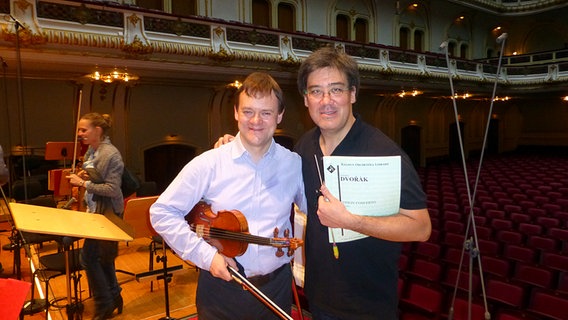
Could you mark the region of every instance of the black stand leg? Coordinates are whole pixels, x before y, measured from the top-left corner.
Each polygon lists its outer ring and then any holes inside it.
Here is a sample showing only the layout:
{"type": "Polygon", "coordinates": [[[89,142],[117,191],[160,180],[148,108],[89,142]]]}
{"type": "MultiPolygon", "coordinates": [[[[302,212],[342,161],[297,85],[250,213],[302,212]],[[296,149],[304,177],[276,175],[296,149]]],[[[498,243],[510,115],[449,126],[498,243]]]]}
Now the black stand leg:
{"type": "Polygon", "coordinates": [[[163,254],[161,257],[157,256],[157,262],[162,262],[163,268],[163,275],[164,285],[165,303],[165,307],[166,313],[165,317],[160,318],[160,320],[175,320],[174,318],[170,317],[169,302],[169,295],[168,284],[171,280],[171,274],[168,274],[167,259],[166,248],[164,240],[162,238],[162,250],[163,254]]]}

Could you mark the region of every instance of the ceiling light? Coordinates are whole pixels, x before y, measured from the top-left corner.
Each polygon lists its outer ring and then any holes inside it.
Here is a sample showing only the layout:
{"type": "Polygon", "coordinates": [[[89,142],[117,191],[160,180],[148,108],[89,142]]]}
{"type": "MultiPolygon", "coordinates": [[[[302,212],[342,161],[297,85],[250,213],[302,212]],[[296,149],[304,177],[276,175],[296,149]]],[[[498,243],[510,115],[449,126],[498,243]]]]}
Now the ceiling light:
{"type": "Polygon", "coordinates": [[[136,74],[128,73],[126,69],[115,68],[109,72],[103,72],[96,70],[92,73],[84,76],[94,81],[102,81],[106,83],[111,83],[117,81],[122,82],[126,82],[138,80],[139,78],[136,74]]]}

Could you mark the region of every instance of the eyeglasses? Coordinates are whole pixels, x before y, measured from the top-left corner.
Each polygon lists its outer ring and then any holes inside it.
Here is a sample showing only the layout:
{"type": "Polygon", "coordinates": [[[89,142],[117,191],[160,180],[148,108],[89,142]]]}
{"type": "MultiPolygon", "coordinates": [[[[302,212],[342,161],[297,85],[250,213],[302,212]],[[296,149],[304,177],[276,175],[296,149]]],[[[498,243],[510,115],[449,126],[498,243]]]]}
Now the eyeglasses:
{"type": "MultiPolygon", "coordinates": [[[[348,88],[338,87],[331,87],[327,92],[327,93],[330,97],[331,98],[338,98],[342,96],[345,92],[348,92],[352,90],[348,88]]],[[[325,96],[326,92],[322,89],[318,88],[313,88],[315,89],[306,90],[305,93],[307,95],[311,98],[316,99],[321,99],[325,96]]]]}

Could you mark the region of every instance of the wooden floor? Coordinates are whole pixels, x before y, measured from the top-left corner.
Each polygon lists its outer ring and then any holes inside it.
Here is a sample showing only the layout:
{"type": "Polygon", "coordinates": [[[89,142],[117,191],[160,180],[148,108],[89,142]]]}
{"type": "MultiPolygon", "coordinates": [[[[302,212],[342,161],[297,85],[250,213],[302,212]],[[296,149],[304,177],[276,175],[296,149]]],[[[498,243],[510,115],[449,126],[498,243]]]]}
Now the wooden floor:
{"type": "MultiPolygon", "coordinates": [[[[125,320],[160,319],[166,317],[166,308],[165,289],[163,280],[154,280],[152,291],[150,278],[137,282],[134,276],[121,272],[117,272],[117,276],[122,289],[122,294],[124,301],[123,314],[114,317],[115,320],[125,320]]],[[[181,265],[182,269],[173,273],[172,281],[168,284],[169,300],[169,317],[175,319],[184,319],[196,313],[195,298],[197,271],[195,267],[181,260],[168,249],[167,254],[168,267],[181,265]]],[[[148,271],[149,265],[149,247],[150,239],[143,238],[127,243],[123,242],[119,243],[119,255],[116,261],[117,269],[136,274],[148,271]]],[[[67,303],[67,295],[66,276],[62,275],[49,281],[49,294],[50,300],[57,299],[49,311],[49,319],[58,320],[68,319],[66,309],[67,303]]],[[[38,269],[38,256],[56,252],[58,243],[51,242],[45,244],[40,248],[37,244],[30,247],[31,260],[27,256],[24,249],[21,253],[22,260],[21,265],[22,281],[31,281],[31,269],[38,269]]],[[[88,284],[86,276],[82,270],[80,280],[80,294],[83,307],[82,319],[91,319],[94,311],[93,301],[89,296],[88,284]]],[[[13,271],[13,252],[4,250],[0,254],[0,260],[4,269],[2,277],[17,278],[13,271]]],[[[10,227],[9,221],[0,222],[0,230],[9,230],[0,233],[0,242],[2,246],[9,243],[10,227]]],[[[32,315],[26,315],[24,319],[37,320],[46,318],[45,311],[32,315]]],[[[34,295],[44,297],[46,283],[40,282],[41,287],[38,293],[37,286],[34,295]]],[[[163,264],[154,262],[154,269],[161,268],[163,264]]],[[[162,256],[163,252],[159,250],[157,254],[162,256]]]]}

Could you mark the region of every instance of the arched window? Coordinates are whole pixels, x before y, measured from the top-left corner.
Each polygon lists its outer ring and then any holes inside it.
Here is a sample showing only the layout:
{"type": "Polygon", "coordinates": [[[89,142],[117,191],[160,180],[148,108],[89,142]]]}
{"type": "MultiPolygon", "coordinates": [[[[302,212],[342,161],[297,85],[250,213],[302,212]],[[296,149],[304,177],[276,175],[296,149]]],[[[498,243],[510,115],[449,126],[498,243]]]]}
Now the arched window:
{"type": "Polygon", "coordinates": [[[338,14],[336,18],[336,37],[337,37],[344,40],[350,40],[349,33],[349,17],[345,15],[341,14],[338,14]]]}
{"type": "Polygon", "coordinates": [[[271,15],[269,2],[266,0],[252,0],[252,24],[268,27],[270,27],[270,19],[271,15]]]}
{"type": "Polygon", "coordinates": [[[354,25],[355,35],[355,41],[365,43],[369,42],[368,41],[368,23],[366,19],[361,18],[357,18],[354,25]]]}
{"type": "Polygon", "coordinates": [[[399,40],[399,44],[400,48],[405,50],[410,48],[409,47],[410,37],[410,33],[409,29],[405,27],[401,27],[400,29],[399,40]]]}
{"type": "Polygon", "coordinates": [[[136,3],[137,6],[148,9],[151,9],[163,11],[164,10],[163,1],[161,0],[137,0],[136,3]]]}
{"type": "Polygon", "coordinates": [[[460,58],[467,59],[468,55],[468,45],[464,43],[460,45],[460,58]]]}
{"type": "Polygon", "coordinates": [[[197,0],[137,0],[136,5],[143,8],[163,11],[177,15],[184,16],[193,15],[197,15],[197,0]]]}
{"type": "Polygon", "coordinates": [[[186,16],[193,15],[197,15],[197,0],[171,0],[171,4],[172,12],[170,13],[177,15],[186,16]]]}
{"type": "Polygon", "coordinates": [[[413,49],[416,51],[421,52],[424,50],[423,44],[424,40],[424,34],[422,30],[415,30],[414,33],[414,45],[413,49]]]}
{"type": "Polygon", "coordinates": [[[455,50],[456,52],[456,43],[451,41],[448,44],[448,55],[450,56],[454,56],[456,55],[455,50]]]}
{"type": "Polygon", "coordinates": [[[285,3],[278,3],[278,29],[285,31],[292,32],[296,31],[295,24],[296,26],[295,12],[295,8],[291,4],[285,3]]]}

